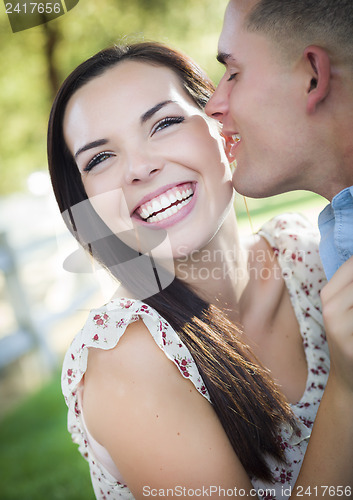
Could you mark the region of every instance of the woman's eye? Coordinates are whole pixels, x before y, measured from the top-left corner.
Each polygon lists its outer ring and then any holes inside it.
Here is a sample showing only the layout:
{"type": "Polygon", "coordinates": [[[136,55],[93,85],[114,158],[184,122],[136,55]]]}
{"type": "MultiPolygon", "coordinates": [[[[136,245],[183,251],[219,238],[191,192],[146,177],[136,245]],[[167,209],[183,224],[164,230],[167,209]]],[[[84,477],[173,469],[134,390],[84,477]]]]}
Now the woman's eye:
{"type": "Polygon", "coordinates": [[[92,168],[109,158],[115,155],[112,153],[104,152],[100,152],[102,153],[99,153],[92,158],[83,170],[84,172],[88,172],[93,169],[92,168]]]}
{"type": "Polygon", "coordinates": [[[151,135],[153,136],[155,133],[168,127],[175,124],[181,123],[186,119],[182,116],[177,116],[179,117],[169,117],[165,118],[160,121],[153,127],[151,135]]]}
{"type": "Polygon", "coordinates": [[[237,77],[238,73],[234,73],[232,74],[231,74],[229,78],[228,77],[227,81],[231,81],[235,79],[237,77]]]}

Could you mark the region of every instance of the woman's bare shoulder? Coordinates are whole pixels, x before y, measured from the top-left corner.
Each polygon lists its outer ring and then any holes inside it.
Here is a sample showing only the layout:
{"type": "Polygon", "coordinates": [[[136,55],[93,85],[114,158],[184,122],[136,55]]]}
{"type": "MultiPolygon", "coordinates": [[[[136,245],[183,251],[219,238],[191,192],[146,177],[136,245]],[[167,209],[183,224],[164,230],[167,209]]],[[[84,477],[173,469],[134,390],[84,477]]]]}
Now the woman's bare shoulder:
{"type": "MultiPolygon", "coordinates": [[[[108,408],[118,396],[126,404],[136,396],[136,390],[140,396],[147,392],[152,395],[155,383],[162,389],[173,381],[178,383],[180,376],[177,369],[160,349],[142,320],[129,323],[124,334],[113,349],[90,349],[84,383],[84,393],[85,415],[86,420],[90,422],[90,415],[99,410],[95,403],[91,409],[89,402],[91,398],[95,401],[100,400],[102,406],[108,408]]],[[[123,407],[119,411],[123,411],[123,407]]]]}
{"type": "Polygon", "coordinates": [[[115,348],[109,351],[93,350],[90,354],[84,383],[83,410],[87,426],[94,438],[107,449],[135,496],[140,498],[143,485],[160,488],[177,486],[182,476],[185,486],[199,487],[206,483],[235,486],[237,477],[242,487],[250,487],[247,476],[232,448],[211,404],[198,392],[190,381],[182,377],[177,367],[161,350],[141,320],[129,325],[123,336],[115,348]]]}

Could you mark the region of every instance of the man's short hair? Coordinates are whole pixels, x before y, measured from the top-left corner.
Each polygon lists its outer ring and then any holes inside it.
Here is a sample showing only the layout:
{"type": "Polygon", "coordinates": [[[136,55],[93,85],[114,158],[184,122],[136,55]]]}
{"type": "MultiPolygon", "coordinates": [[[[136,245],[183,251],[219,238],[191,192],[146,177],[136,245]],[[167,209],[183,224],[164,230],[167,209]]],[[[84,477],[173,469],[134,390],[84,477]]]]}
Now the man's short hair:
{"type": "Polygon", "coordinates": [[[353,0],[259,0],[250,11],[246,20],[246,26],[249,31],[260,31],[269,36],[274,42],[279,44],[278,48],[288,56],[297,54],[298,50],[302,50],[309,45],[318,45],[327,50],[333,63],[350,65],[353,71],[353,0]]]}

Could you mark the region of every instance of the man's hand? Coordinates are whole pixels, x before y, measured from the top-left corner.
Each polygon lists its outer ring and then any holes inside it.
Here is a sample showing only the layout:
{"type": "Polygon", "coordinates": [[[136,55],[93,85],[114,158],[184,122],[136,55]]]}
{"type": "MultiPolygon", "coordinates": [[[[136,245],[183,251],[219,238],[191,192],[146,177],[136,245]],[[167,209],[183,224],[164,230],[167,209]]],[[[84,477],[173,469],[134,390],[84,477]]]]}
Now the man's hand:
{"type": "Polygon", "coordinates": [[[353,257],[352,257],[342,265],[323,289],[321,293],[324,320],[327,337],[330,350],[331,365],[336,377],[350,390],[353,391],[353,257]]]}

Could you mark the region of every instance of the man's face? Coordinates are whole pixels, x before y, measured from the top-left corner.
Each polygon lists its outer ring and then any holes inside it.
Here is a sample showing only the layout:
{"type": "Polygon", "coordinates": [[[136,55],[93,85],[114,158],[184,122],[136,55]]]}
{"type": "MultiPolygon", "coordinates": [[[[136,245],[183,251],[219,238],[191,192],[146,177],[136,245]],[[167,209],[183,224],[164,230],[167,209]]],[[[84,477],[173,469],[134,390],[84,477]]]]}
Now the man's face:
{"type": "Polygon", "coordinates": [[[206,108],[206,112],[223,123],[223,134],[234,138],[230,153],[236,158],[237,164],[233,179],[236,190],[245,195],[253,197],[269,196],[294,189],[305,189],[306,173],[308,168],[310,128],[306,116],[307,82],[301,69],[299,61],[287,61],[270,39],[260,32],[249,32],[244,25],[246,14],[257,1],[231,0],[226,10],[223,28],[219,42],[219,52],[218,59],[225,65],[225,72],[215,93],[210,100],[206,108]]]}

